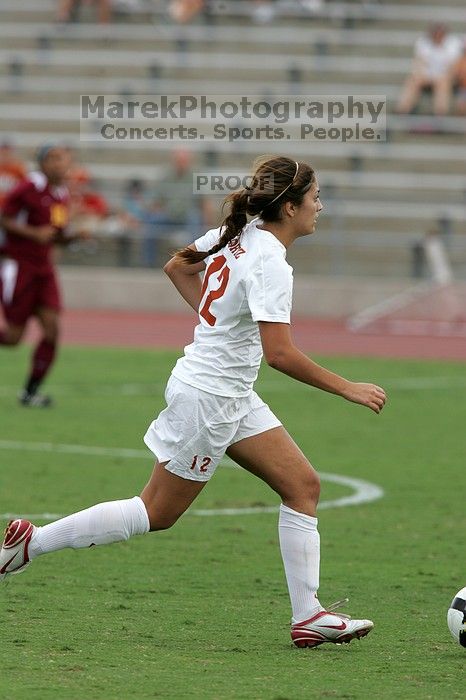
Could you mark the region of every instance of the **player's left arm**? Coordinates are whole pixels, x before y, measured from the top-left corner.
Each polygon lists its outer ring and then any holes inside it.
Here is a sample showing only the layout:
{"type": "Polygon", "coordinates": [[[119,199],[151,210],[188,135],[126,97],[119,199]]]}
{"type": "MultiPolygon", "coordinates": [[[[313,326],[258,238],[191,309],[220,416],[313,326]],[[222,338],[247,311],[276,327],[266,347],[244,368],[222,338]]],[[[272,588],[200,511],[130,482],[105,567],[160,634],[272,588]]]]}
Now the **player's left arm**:
{"type": "Polygon", "coordinates": [[[385,391],[380,387],[374,384],[350,381],[332,372],[321,366],[308,357],[295,346],[291,334],[290,324],[259,321],[259,327],[265,360],[271,367],[297,380],[327,392],[341,396],[347,400],[367,407],[378,414],[383,409],[386,399],[385,391]]]}
{"type": "MultiPolygon", "coordinates": [[[[185,301],[192,307],[194,311],[198,312],[199,306],[201,299],[201,291],[202,285],[200,275],[205,269],[206,265],[203,261],[196,263],[190,264],[175,256],[166,263],[163,269],[185,301]]],[[[192,243],[189,248],[196,251],[196,248],[192,243]]]]}

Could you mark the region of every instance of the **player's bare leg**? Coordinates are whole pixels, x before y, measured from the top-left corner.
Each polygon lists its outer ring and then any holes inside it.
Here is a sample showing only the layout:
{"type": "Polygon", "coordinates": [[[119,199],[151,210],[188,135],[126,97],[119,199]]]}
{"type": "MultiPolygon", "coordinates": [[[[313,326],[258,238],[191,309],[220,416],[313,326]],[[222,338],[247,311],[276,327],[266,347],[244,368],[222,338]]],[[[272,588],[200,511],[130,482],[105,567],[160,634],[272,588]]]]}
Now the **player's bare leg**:
{"type": "Polygon", "coordinates": [[[150,530],[160,530],[170,528],[186,510],[207,482],[197,482],[183,479],[170,473],[164,468],[166,463],[156,463],[152,475],[141,496],[123,500],[101,503],[73,514],[42,527],[36,527],[26,519],[18,519],[10,522],[6,530],[3,544],[0,553],[0,580],[11,574],[21,573],[36,556],[67,548],[76,549],[126,540],[132,536],[146,533],[150,530]]]}
{"type": "Polygon", "coordinates": [[[315,517],[320,493],[320,481],[318,475],[302,452],[284,428],[280,426],[249,438],[244,439],[228,447],[227,454],[238,464],[264,481],[275,491],[279,494],[284,505],[308,516],[315,517]]]}
{"type": "Polygon", "coordinates": [[[296,646],[317,646],[325,642],[342,643],[367,635],[374,625],[370,620],[350,620],[347,616],[338,615],[323,608],[318,599],[320,559],[320,539],[317,527],[316,511],[320,490],[319,477],[304,455],[283,427],[278,427],[255,436],[244,439],[230,446],[226,453],[238,464],[263,480],[282,497],[279,520],[279,532],[280,546],[292,607],[292,618],[291,637],[296,646]]]}
{"type": "Polygon", "coordinates": [[[47,307],[40,307],[37,311],[36,315],[43,332],[43,337],[50,342],[58,342],[60,331],[60,324],[59,313],[57,310],[47,307]]]}
{"type": "Polygon", "coordinates": [[[13,347],[19,344],[23,336],[25,328],[25,324],[17,325],[9,323],[0,332],[0,345],[8,346],[13,347]]]}
{"type": "Polygon", "coordinates": [[[30,372],[23,391],[20,395],[20,401],[24,406],[47,407],[51,405],[51,398],[38,393],[38,390],[48,373],[55,360],[60,330],[59,317],[59,313],[54,309],[46,307],[42,307],[37,310],[36,315],[42,331],[42,335],[33,352],[30,372]]]}
{"type": "Polygon", "coordinates": [[[173,474],[165,469],[165,463],[155,464],[151,477],[141,494],[141,498],[146,507],[150,523],[150,531],[166,529],[172,526],[187,509],[195,499],[207,482],[192,481],[173,474]]]}

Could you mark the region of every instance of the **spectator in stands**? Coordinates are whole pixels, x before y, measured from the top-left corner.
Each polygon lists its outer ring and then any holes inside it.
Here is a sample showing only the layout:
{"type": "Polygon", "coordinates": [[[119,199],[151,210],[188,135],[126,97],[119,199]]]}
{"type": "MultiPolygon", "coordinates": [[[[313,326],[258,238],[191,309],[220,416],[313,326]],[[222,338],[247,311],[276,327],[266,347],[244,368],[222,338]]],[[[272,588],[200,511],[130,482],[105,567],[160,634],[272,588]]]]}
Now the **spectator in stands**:
{"type": "Polygon", "coordinates": [[[88,5],[92,4],[96,5],[97,11],[97,20],[101,23],[108,23],[111,18],[111,0],[60,0],[58,8],[57,21],[63,23],[73,22],[78,21],[81,5],[88,5]]]}
{"type": "MultiPolygon", "coordinates": [[[[94,239],[111,238],[116,239],[118,252],[118,265],[127,266],[131,264],[133,242],[141,229],[140,217],[146,216],[143,212],[139,213],[126,207],[118,208],[111,207],[103,195],[98,192],[97,184],[93,182],[87,169],[81,166],[75,166],[68,180],[68,187],[70,194],[71,205],[70,209],[71,227],[80,229],[84,228],[91,233],[94,239]]],[[[129,204],[126,199],[125,204],[129,204]]]]}
{"type": "Polygon", "coordinates": [[[148,209],[147,204],[147,200],[145,184],[142,180],[136,179],[132,179],[127,182],[123,199],[123,204],[125,212],[138,222],[143,223],[146,218],[148,209]]]}
{"type": "Polygon", "coordinates": [[[182,244],[213,224],[213,212],[211,199],[193,193],[193,179],[192,156],[191,151],[180,149],[173,152],[173,163],[163,182],[159,184],[156,198],[165,202],[172,235],[177,235],[179,239],[177,243],[182,244]]]}
{"type": "Polygon", "coordinates": [[[89,173],[86,169],[82,168],[74,168],[67,179],[67,183],[70,194],[70,218],[73,225],[90,231],[96,233],[99,228],[99,223],[108,217],[110,212],[108,204],[104,197],[96,191],[96,188],[92,184],[89,173]]]}
{"type": "Polygon", "coordinates": [[[181,24],[187,23],[190,21],[204,9],[205,0],[171,0],[168,7],[169,13],[172,19],[181,24]]]}
{"type": "Polygon", "coordinates": [[[410,113],[418,103],[422,90],[426,88],[433,89],[433,113],[438,116],[448,114],[452,88],[452,69],[461,51],[461,43],[459,38],[449,34],[445,26],[437,24],[430,27],[428,35],[418,39],[415,46],[415,57],[412,71],[405,82],[397,107],[398,113],[410,113]]]}
{"type": "Polygon", "coordinates": [[[139,233],[142,237],[140,263],[146,267],[153,267],[159,264],[159,240],[164,237],[169,237],[170,231],[170,219],[164,201],[159,199],[148,202],[145,184],[142,180],[134,179],[128,182],[123,202],[126,214],[131,217],[137,227],[139,233]]]}
{"type": "Polygon", "coordinates": [[[26,178],[26,168],[20,159],[16,155],[14,147],[7,139],[0,143],[0,209],[1,209],[7,193],[23,180],[26,178]]]}
{"type": "Polygon", "coordinates": [[[275,17],[275,9],[274,4],[269,0],[254,0],[252,8],[252,17],[254,21],[260,24],[265,24],[271,22],[275,17]]]}
{"type": "Polygon", "coordinates": [[[453,82],[458,91],[456,98],[455,110],[458,115],[466,115],[466,40],[463,46],[463,53],[456,63],[453,68],[453,74],[452,76],[453,82]]]}
{"type": "Polygon", "coordinates": [[[160,240],[164,238],[169,238],[171,231],[170,221],[164,201],[156,198],[150,204],[148,208],[145,221],[142,251],[142,264],[148,267],[159,266],[160,260],[160,240]]]}

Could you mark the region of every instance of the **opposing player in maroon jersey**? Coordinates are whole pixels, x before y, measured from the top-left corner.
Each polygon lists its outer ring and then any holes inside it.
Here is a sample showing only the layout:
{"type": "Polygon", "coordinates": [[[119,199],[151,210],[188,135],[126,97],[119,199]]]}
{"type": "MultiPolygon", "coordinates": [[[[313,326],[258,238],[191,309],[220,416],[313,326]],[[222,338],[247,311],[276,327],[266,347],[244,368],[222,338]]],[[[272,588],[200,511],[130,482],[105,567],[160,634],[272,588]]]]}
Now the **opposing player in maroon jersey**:
{"type": "Polygon", "coordinates": [[[38,393],[38,389],[51,367],[55,358],[59,333],[59,316],[61,308],[60,290],[53,260],[53,244],[66,242],[66,228],[68,221],[69,194],[64,182],[70,162],[68,149],[56,144],[47,144],[38,151],[39,170],[32,173],[6,196],[0,220],[5,236],[0,252],[0,297],[6,324],[0,332],[0,345],[15,346],[20,342],[29,319],[35,315],[42,329],[42,335],[33,352],[30,371],[23,390],[19,395],[19,400],[24,406],[50,406],[51,398],[38,393]]]}

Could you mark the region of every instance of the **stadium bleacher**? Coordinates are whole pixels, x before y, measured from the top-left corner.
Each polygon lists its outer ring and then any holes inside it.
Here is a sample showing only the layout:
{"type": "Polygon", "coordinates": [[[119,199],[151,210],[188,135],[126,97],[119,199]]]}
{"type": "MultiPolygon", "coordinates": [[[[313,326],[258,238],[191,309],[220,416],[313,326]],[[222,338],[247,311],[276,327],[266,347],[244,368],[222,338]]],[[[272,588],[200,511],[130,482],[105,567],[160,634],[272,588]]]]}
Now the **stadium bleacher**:
{"type": "MultiPolygon", "coordinates": [[[[303,157],[317,168],[327,215],[319,223],[319,240],[299,247],[290,260],[297,270],[325,270],[326,247],[339,243],[344,251],[344,263],[327,267],[332,272],[358,273],[365,260],[369,274],[410,274],[413,243],[435,225],[448,231],[455,254],[455,273],[466,275],[466,173],[466,124],[463,117],[431,118],[425,99],[416,115],[396,116],[392,112],[403,80],[409,70],[414,43],[430,21],[448,22],[453,33],[466,34],[466,11],[461,0],[448,0],[448,6],[424,6],[420,14],[420,2],[325,3],[318,13],[307,12],[300,2],[276,2],[276,19],[267,25],[252,25],[248,1],[209,3],[210,12],[189,25],[176,25],[166,16],[166,3],[143,1],[131,15],[117,16],[111,25],[94,25],[85,14],[81,22],[63,25],[55,22],[56,3],[52,0],[14,2],[6,0],[0,5],[0,132],[12,136],[22,156],[31,162],[34,148],[45,140],[58,136],[79,147],[81,158],[100,184],[100,190],[116,205],[126,180],[139,176],[155,189],[175,143],[160,142],[153,148],[141,143],[79,143],[79,94],[188,94],[310,95],[361,94],[388,95],[388,142],[375,144],[339,143],[273,143],[273,151],[303,157]]],[[[217,144],[215,148],[216,169],[247,170],[254,156],[272,149],[265,143],[217,144]]],[[[212,159],[212,144],[195,143],[190,147],[197,152],[197,164],[204,168],[212,159]]]]}

